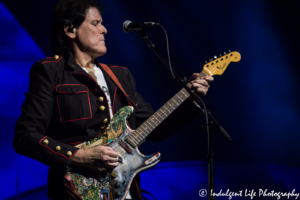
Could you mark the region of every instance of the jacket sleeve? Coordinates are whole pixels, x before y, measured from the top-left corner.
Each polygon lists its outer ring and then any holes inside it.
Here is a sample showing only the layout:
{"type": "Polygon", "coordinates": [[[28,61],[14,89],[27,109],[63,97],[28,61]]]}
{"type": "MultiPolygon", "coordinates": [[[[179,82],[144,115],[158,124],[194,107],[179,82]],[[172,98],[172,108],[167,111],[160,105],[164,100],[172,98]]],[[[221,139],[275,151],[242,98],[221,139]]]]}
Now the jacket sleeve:
{"type": "MultiPolygon", "coordinates": [[[[187,99],[159,125],[155,128],[147,138],[148,141],[155,142],[160,142],[165,140],[172,135],[178,131],[186,125],[200,113],[200,109],[191,101],[187,99]]],[[[134,79],[131,73],[129,71],[129,78],[132,86],[135,92],[134,100],[136,103],[139,111],[135,111],[136,121],[136,128],[142,124],[146,120],[151,116],[154,112],[150,104],[146,102],[141,95],[141,94],[136,91],[136,84],[134,79]]]]}
{"type": "Polygon", "coordinates": [[[25,94],[26,98],[21,108],[21,115],[17,121],[15,128],[15,136],[13,142],[14,147],[17,153],[21,154],[39,161],[49,166],[62,167],[66,167],[77,150],[76,148],[55,140],[45,135],[49,123],[52,115],[54,104],[54,91],[55,87],[52,76],[46,66],[41,63],[35,63],[31,68],[29,80],[29,91],[25,94]]]}

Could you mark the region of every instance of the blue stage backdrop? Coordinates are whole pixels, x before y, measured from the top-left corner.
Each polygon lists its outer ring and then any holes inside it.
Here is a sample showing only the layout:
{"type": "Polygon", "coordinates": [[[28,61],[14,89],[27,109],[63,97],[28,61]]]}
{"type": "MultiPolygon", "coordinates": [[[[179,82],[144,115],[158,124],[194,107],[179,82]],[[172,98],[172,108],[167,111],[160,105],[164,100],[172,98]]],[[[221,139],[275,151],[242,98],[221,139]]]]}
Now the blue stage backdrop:
{"type": "MultiPolygon", "coordinates": [[[[222,76],[216,76],[207,95],[203,100],[214,115],[235,141],[229,145],[219,133],[215,132],[214,151],[217,162],[216,167],[216,174],[217,191],[230,187],[238,189],[255,188],[261,187],[285,191],[289,191],[293,188],[300,190],[299,181],[293,177],[299,177],[300,160],[298,155],[300,151],[298,125],[300,121],[299,67],[298,60],[300,41],[300,1],[292,0],[287,2],[279,1],[241,1],[237,0],[225,1],[184,1],[180,0],[124,1],[111,0],[99,2],[105,7],[102,15],[108,32],[106,36],[107,54],[99,58],[100,62],[121,65],[129,68],[137,81],[137,89],[156,110],[181,89],[156,56],[139,37],[136,32],[124,33],[120,27],[125,20],[158,22],[166,28],[169,37],[171,58],[173,67],[180,75],[188,77],[194,72],[200,72],[206,60],[230,50],[240,52],[242,56],[241,62],[230,64],[222,76]],[[258,184],[261,178],[265,180],[258,184]]],[[[0,175],[3,179],[0,185],[0,200],[15,196],[15,200],[27,191],[43,191],[46,181],[47,167],[35,161],[16,154],[12,146],[15,122],[20,114],[20,108],[25,98],[24,94],[28,88],[28,78],[30,67],[34,62],[47,56],[52,56],[49,41],[49,24],[52,12],[57,0],[45,0],[41,1],[1,0],[0,5],[0,59],[1,79],[0,104],[1,132],[0,149],[1,154],[0,175]]],[[[162,178],[164,174],[169,177],[176,169],[174,163],[180,162],[180,166],[199,166],[198,181],[187,183],[190,179],[179,179],[187,185],[197,184],[192,193],[204,187],[206,172],[203,167],[207,152],[206,133],[197,129],[204,121],[203,116],[199,116],[185,128],[162,143],[153,143],[147,142],[140,147],[141,152],[148,154],[158,151],[162,153],[162,161],[174,164],[159,165],[160,174],[145,173],[145,176],[154,176],[162,178]],[[200,160],[203,162],[189,162],[192,160],[200,160]],[[171,167],[164,171],[166,166],[171,167]]],[[[163,31],[158,27],[146,29],[146,32],[159,50],[166,56],[166,41],[163,31]]],[[[172,186],[173,180],[166,188],[172,192],[177,192],[179,200],[187,194],[185,187],[172,186]]],[[[145,188],[157,195],[167,195],[167,193],[159,192],[153,187],[144,183],[145,188]]],[[[175,199],[172,195],[165,197],[175,199]]]]}

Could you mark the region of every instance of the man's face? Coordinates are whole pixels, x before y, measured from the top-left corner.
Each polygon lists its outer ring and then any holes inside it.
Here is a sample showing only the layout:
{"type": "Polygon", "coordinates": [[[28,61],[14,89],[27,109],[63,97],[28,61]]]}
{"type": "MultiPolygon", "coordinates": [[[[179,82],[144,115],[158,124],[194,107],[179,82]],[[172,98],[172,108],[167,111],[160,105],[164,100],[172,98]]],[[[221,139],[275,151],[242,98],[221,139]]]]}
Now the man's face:
{"type": "Polygon", "coordinates": [[[105,41],[104,36],[107,32],[106,28],[102,25],[102,18],[100,13],[98,9],[93,7],[90,7],[86,12],[86,18],[84,22],[76,29],[76,37],[75,39],[78,46],[81,52],[88,54],[88,55],[93,57],[97,57],[101,56],[105,54],[107,50],[105,45],[105,41]]]}

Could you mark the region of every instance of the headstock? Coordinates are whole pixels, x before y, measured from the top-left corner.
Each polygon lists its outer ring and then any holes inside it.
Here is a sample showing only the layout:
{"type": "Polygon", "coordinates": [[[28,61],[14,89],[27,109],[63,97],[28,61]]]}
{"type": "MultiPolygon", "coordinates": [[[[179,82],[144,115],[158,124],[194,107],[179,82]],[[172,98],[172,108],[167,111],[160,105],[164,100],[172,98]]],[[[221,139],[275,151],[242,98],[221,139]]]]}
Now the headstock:
{"type": "Polygon", "coordinates": [[[226,69],[228,65],[232,62],[239,62],[241,58],[241,55],[237,52],[234,51],[224,55],[218,58],[217,59],[215,55],[215,60],[213,60],[208,63],[204,65],[203,70],[206,74],[210,76],[217,75],[222,75],[226,69]]]}

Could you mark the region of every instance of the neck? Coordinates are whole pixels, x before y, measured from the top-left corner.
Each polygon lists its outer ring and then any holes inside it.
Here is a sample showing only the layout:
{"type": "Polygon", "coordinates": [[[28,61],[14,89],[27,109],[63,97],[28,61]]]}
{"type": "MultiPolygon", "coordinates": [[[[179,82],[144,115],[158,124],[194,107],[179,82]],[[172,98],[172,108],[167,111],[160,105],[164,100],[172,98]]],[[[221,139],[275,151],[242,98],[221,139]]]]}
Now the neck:
{"type": "Polygon", "coordinates": [[[92,63],[93,65],[94,63],[94,62],[96,58],[95,58],[88,54],[79,50],[78,47],[74,47],[74,49],[73,47],[71,51],[70,49],[70,52],[79,66],[82,67],[90,67],[92,63]]]}

